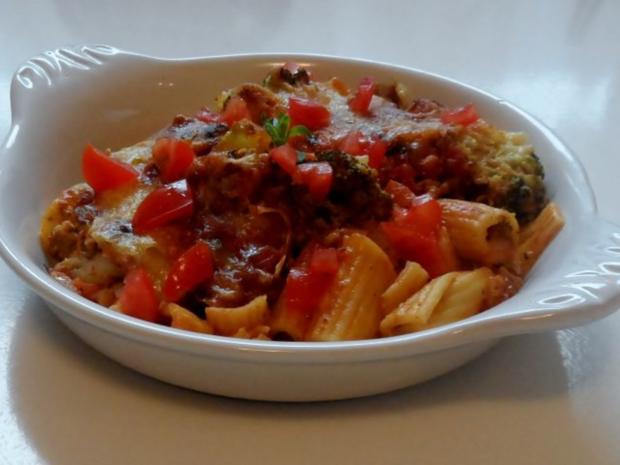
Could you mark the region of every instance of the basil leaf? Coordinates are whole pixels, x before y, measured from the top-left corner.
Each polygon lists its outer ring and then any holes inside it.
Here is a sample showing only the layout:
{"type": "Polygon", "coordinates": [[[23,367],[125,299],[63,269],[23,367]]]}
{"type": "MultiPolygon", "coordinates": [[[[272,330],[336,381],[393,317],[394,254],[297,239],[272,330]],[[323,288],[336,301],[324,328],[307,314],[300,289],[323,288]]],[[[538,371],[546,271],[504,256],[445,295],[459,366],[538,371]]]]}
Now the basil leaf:
{"type": "Polygon", "coordinates": [[[288,138],[295,137],[299,136],[310,137],[312,133],[311,132],[308,128],[302,125],[295,125],[290,131],[288,135],[288,138]]]}
{"type": "Polygon", "coordinates": [[[276,121],[274,118],[273,120],[269,120],[264,123],[264,128],[271,138],[275,146],[276,145],[281,145],[276,142],[279,138],[279,136],[278,131],[274,123],[276,121]]]}
{"type": "Polygon", "coordinates": [[[298,164],[303,163],[306,159],[306,154],[305,152],[297,151],[296,154],[297,154],[297,158],[296,163],[298,164]]]}

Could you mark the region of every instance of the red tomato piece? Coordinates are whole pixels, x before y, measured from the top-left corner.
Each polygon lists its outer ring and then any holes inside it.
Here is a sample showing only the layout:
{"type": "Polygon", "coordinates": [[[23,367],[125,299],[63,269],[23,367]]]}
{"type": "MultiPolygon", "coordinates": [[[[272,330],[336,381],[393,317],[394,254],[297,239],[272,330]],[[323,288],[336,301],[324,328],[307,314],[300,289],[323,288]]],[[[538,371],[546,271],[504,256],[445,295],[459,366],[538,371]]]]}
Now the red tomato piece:
{"type": "Polygon", "coordinates": [[[154,161],[159,170],[161,179],[164,183],[168,183],[176,181],[185,177],[189,168],[195,159],[195,154],[191,145],[188,141],[166,138],[158,140],[154,145],[152,151],[154,161]]]}
{"type": "Polygon", "coordinates": [[[294,148],[287,144],[275,148],[270,151],[270,155],[271,159],[275,162],[287,173],[292,176],[296,173],[297,169],[297,152],[294,148]]]}
{"type": "Polygon", "coordinates": [[[442,215],[441,207],[438,201],[427,196],[417,197],[408,212],[406,222],[416,228],[421,233],[425,235],[436,235],[441,225],[442,215]]]}
{"type": "Polygon", "coordinates": [[[368,156],[368,163],[370,167],[375,169],[379,169],[384,162],[387,150],[387,143],[380,139],[374,139],[370,144],[367,150],[368,156]]]}
{"type": "Polygon", "coordinates": [[[288,274],[284,293],[287,305],[290,309],[304,313],[310,313],[317,308],[323,293],[318,289],[316,280],[312,278],[308,270],[304,269],[292,268],[288,274]]]}
{"type": "Polygon", "coordinates": [[[196,114],[196,118],[208,124],[213,123],[217,123],[222,121],[222,116],[219,114],[208,109],[210,108],[204,107],[196,114]]]}
{"type": "Polygon", "coordinates": [[[344,152],[348,154],[356,156],[365,154],[369,146],[369,143],[364,136],[360,131],[351,131],[342,139],[338,145],[340,151],[344,152]]]}
{"type": "Polygon", "coordinates": [[[168,273],[163,286],[163,295],[166,300],[172,302],[177,302],[188,292],[201,283],[209,280],[213,274],[213,259],[210,247],[204,242],[198,241],[178,258],[173,264],[168,273]]]}
{"type": "Polygon", "coordinates": [[[193,200],[185,181],[180,181],[176,183],[157,188],[144,198],[134,214],[132,221],[133,231],[138,234],[144,234],[156,228],[167,224],[171,222],[183,220],[191,217],[193,213],[193,200]]]}
{"type": "Polygon", "coordinates": [[[448,110],[441,113],[441,121],[445,124],[459,124],[457,125],[467,126],[476,122],[480,118],[475,107],[473,104],[468,104],[463,107],[453,110],[448,110]]]}
{"type": "Polygon", "coordinates": [[[88,144],[83,151],[82,162],[82,170],[84,178],[89,185],[97,192],[113,189],[136,182],[139,173],[130,165],[114,159],[101,151],[88,144]]]}
{"type": "Polygon", "coordinates": [[[147,272],[144,268],[140,267],[134,269],[127,274],[124,280],[124,285],[119,298],[120,307],[123,313],[147,321],[156,322],[159,317],[159,299],[152,280],[147,272]]]}
{"type": "Polygon", "coordinates": [[[312,197],[317,201],[323,201],[327,196],[331,188],[333,180],[333,170],[329,163],[325,162],[311,162],[309,163],[304,163],[297,166],[297,172],[295,176],[297,182],[306,185],[309,190],[312,197]]]}
{"type": "Polygon", "coordinates": [[[323,128],[329,126],[331,119],[331,115],[328,109],[319,103],[317,102],[297,97],[289,97],[289,109],[288,111],[292,121],[292,125],[301,125],[305,126],[312,131],[318,130],[323,128]]]}
{"type": "Polygon", "coordinates": [[[227,102],[223,112],[222,113],[221,118],[228,126],[232,126],[235,123],[243,119],[251,119],[251,115],[245,100],[238,96],[231,96],[227,102]]]}
{"type": "Polygon", "coordinates": [[[389,193],[396,204],[403,208],[409,208],[413,203],[415,199],[415,194],[406,186],[394,180],[389,180],[384,190],[389,193]]]}
{"type": "Polygon", "coordinates": [[[369,77],[364,77],[359,84],[357,91],[353,98],[349,102],[349,108],[354,112],[360,114],[367,114],[376,86],[373,79],[369,77]]]}
{"type": "Polygon", "coordinates": [[[437,237],[432,235],[426,236],[417,231],[415,228],[409,225],[400,225],[393,222],[388,222],[381,225],[382,228],[398,255],[404,259],[418,262],[432,277],[438,276],[444,268],[440,249],[437,237]]]}
{"type": "Polygon", "coordinates": [[[337,273],[339,265],[338,249],[317,247],[313,252],[309,267],[311,273],[319,273],[333,275],[337,273]]]}

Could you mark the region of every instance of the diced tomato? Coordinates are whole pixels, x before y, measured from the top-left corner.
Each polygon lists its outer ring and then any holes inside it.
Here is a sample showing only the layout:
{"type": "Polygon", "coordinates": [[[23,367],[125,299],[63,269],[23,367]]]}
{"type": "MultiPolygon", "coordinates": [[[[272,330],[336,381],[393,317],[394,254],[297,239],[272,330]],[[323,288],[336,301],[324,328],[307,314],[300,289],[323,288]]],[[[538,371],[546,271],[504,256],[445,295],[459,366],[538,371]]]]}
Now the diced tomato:
{"type": "Polygon", "coordinates": [[[333,180],[333,170],[329,163],[325,162],[312,162],[308,163],[304,163],[297,166],[297,172],[295,176],[296,181],[307,186],[312,197],[317,201],[323,201],[327,196],[331,188],[333,180]]]}
{"type": "Polygon", "coordinates": [[[178,182],[158,188],[145,197],[138,207],[133,217],[132,221],[133,231],[138,234],[144,234],[156,228],[172,222],[190,218],[193,213],[193,200],[185,181],[178,181],[178,182]]]}
{"type": "Polygon", "coordinates": [[[231,96],[228,100],[224,109],[222,113],[221,118],[228,126],[232,126],[235,123],[243,119],[251,119],[251,115],[245,100],[238,96],[231,96]]]}
{"type": "Polygon", "coordinates": [[[342,139],[338,145],[340,151],[344,152],[348,154],[356,156],[365,154],[369,146],[369,142],[360,131],[351,131],[342,139]]]}
{"type": "Polygon", "coordinates": [[[475,106],[472,104],[468,104],[463,107],[453,110],[448,110],[441,113],[441,121],[446,124],[456,124],[464,126],[467,126],[476,122],[479,118],[475,106]]]}
{"type": "Polygon", "coordinates": [[[161,180],[165,183],[169,183],[184,178],[195,157],[195,154],[191,145],[187,141],[168,138],[164,138],[158,140],[154,145],[152,151],[154,161],[159,170],[161,180]]]}
{"type": "Polygon", "coordinates": [[[292,176],[296,173],[297,169],[297,152],[294,148],[287,144],[286,145],[282,145],[271,150],[269,154],[272,160],[278,164],[285,172],[292,176]]]}
{"type": "Polygon", "coordinates": [[[83,151],[82,162],[82,170],[84,178],[89,185],[97,192],[113,189],[136,182],[139,173],[130,165],[114,159],[101,151],[88,144],[83,151]]]}
{"type": "Polygon", "coordinates": [[[166,277],[163,287],[163,295],[166,300],[172,302],[177,302],[188,292],[201,283],[209,280],[213,274],[213,259],[211,249],[205,242],[199,241],[182,254],[173,264],[166,277]]]}
{"type": "Polygon", "coordinates": [[[376,169],[380,168],[384,161],[387,150],[387,143],[379,138],[375,137],[368,139],[359,131],[350,131],[338,144],[339,150],[348,154],[355,156],[364,155],[368,155],[368,162],[369,166],[376,169]]]}
{"type": "Polygon", "coordinates": [[[313,244],[306,247],[298,259],[298,264],[290,270],[286,283],[284,294],[288,308],[294,311],[305,313],[307,317],[318,307],[322,298],[329,288],[339,268],[338,253],[336,249],[319,247],[313,244]]]}
{"type": "Polygon", "coordinates": [[[385,191],[389,193],[396,204],[403,208],[409,208],[412,204],[415,198],[414,193],[406,186],[394,180],[390,180],[385,187],[385,191]]]}
{"type": "Polygon", "coordinates": [[[392,221],[382,223],[382,228],[398,255],[407,260],[412,260],[421,264],[432,276],[436,276],[445,268],[438,240],[439,231],[442,219],[441,207],[437,201],[429,196],[415,197],[406,187],[391,181],[386,188],[392,195],[397,204],[394,209],[392,221]]]}
{"type": "Polygon", "coordinates": [[[433,236],[426,236],[417,231],[414,227],[407,225],[400,225],[393,222],[388,222],[381,225],[382,228],[396,252],[399,256],[407,260],[418,262],[432,277],[438,276],[443,268],[441,252],[437,238],[433,236]]]}
{"type": "Polygon", "coordinates": [[[322,296],[321,289],[317,289],[317,282],[311,276],[308,270],[304,269],[292,268],[289,272],[284,290],[284,294],[288,308],[292,310],[304,313],[309,313],[316,309],[322,296]]]}
{"type": "Polygon", "coordinates": [[[159,299],[152,280],[147,272],[144,268],[140,267],[129,272],[124,279],[124,286],[120,295],[119,301],[122,312],[128,315],[148,321],[155,322],[159,319],[159,299]]]}
{"type": "Polygon", "coordinates": [[[380,139],[374,139],[370,144],[367,150],[368,154],[368,163],[370,167],[375,169],[379,169],[384,162],[387,150],[387,143],[380,139]]]}
{"type": "Polygon", "coordinates": [[[352,111],[359,114],[367,114],[376,86],[373,79],[369,77],[364,77],[359,84],[357,91],[353,98],[349,102],[349,106],[352,111]]]}
{"type": "Polygon", "coordinates": [[[289,97],[289,108],[288,112],[292,121],[292,125],[301,125],[305,126],[312,131],[318,130],[323,128],[329,126],[331,119],[331,115],[328,109],[319,103],[317,102],[297,97],[289,97]]]}
{"type": "Polygon", "coordinates": [[[338,272],[339,264],[338,249],[318,247],[313,252],[309,267],[311,273],[319,273],[334,274],[338,272]]]}
{"type": "Polygon", "coordinates": [[[208,124],[213,123],[217,123],[222,121],[222,116],[219,114],[208,109],[210,108],[204,107],[196,114],[196,118],[208,124]]]}

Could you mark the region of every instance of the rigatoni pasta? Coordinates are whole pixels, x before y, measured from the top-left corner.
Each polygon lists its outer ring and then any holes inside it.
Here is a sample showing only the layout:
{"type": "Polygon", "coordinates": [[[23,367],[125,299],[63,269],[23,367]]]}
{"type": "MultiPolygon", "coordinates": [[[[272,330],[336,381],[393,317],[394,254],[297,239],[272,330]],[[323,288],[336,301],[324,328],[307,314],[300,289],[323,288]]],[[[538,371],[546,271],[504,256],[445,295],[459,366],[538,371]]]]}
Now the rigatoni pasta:
{"type": "Polygon", "coordinates": [[[262,83],[243,83],[217,97],[215,111],[203,106],[195,115],[176,115],[171,124],[148,139],[113,152],[86,145],[81,160],[85,182],[68,189],[50,204],[41,221],[40,237],[51,275],[70,290],[115,311],[180,330],[226,337],[320,342],[371,338],[421,331],[470,317],[512,296],[564,223],[559,208],[547,200],[542,165],[524,134],[500,130],[478,116],[473,105],[453,109],[431,99],[416,98],[400,84],[377,86],[368,78],[355,90],[338,78],[317,82],[304,67],[290,63],[275,68],[262,83]]]}
{"type": "Polygon", "coordinates": [[[373,338],[376,334],[381,316],[381,295],[396,276],[392,264],[384,251],[365,235],[355,233],[345,237],[342,245],[345,255],[332,285],[326,293],[313,317],[305,336],[306,340],[322,341],[373,338]]]}
{"type": "Polygon", "coordinates": [[[476,202],[451,199],[441,199],[439,202],[441,206],[444,220],[452,242],[458,253],[462,258],[486,265],[496,265],[510,262],[513,258],[518,238],[519,228],[515,215],[507,211],[476,202]]]}

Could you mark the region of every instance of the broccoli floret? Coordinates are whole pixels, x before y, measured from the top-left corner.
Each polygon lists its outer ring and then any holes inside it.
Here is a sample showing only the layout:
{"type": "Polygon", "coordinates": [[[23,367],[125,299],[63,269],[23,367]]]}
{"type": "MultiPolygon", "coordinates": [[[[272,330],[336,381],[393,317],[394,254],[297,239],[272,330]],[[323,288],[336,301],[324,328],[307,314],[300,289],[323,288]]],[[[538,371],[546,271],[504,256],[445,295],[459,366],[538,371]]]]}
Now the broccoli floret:
{"type": "Polygon", "coordinates": [[[368,220],[382,221],[390,217],[392,206],[391,197],[380,187],[376,173],[364,163],[352,156],[342,152],[333,151],[318,154],[317,158],[321,161],[326,161],[332,166],[334,178],[328,200],[333,206],[332,210],[341,223],[351,223],[360,224],[368,220]]]}
{"type": "Polygon", "coordinates": [[[524,134],[507,132],[485,125],[465,132],[458,145],[469,161],[476,193],[475,200],[514,212],[521,223],[526,223],[535,218],[544,206],[547,200],[544,182],[544,170],[531,145],[527,144],[524,134]]]}

